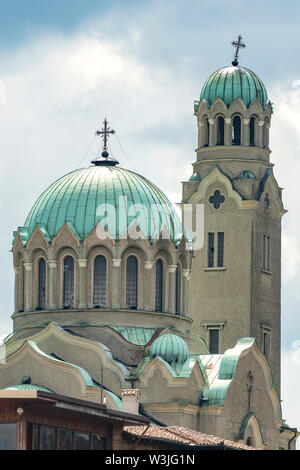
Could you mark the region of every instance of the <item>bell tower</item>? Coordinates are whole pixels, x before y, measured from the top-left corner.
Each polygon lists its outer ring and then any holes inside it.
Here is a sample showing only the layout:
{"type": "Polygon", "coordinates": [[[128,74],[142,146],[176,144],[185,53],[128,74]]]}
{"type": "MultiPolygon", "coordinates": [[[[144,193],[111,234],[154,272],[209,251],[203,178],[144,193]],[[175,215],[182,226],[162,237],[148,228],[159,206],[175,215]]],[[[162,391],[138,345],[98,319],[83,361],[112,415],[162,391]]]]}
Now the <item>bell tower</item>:
{"type": "Polygon", "coordinates": [[[183,183],[182,204],[192,204],[194,214],[197,205],[204,205],[204,244],[202,248],[194,251],[190,287],[190,314],[193,319],[194,332],[203,337],[212,353],[221,353],[233,347],[239,337],[255,337],[258,345],[270,364],[276,389],[280,392],[280,321],[281,259],[281,217],[286,212],[283,207],[281,190],[273,174],[273,165],[270,161],[269,133],[272,111],[272,106],[268,98],[266,89],[260,78],[252,71],[238,64],[238,49],[244,46],[239,35],[238,41],[233,43],[237,48],[232,65],[219,69],[208,78],[202,89],[199,101],[194,102],[194,111],[198,127],[198,147],[196,151],[196,160],[193,164],[193,173],[189,181],[183,183]]]}

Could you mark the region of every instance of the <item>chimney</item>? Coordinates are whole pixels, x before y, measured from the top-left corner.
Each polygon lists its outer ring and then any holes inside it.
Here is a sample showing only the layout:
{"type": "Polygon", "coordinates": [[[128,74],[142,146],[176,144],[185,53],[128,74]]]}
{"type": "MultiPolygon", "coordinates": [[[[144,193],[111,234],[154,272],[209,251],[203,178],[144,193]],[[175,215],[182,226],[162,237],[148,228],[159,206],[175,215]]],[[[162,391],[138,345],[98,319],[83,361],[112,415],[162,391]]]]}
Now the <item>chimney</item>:
{"type": "Polygon", "coordinates": [[[138,414],[139,412],[139,406],[140,390],[138,389],[123,389],[122,392],[122,408],[123,412],[125,412],[133,414],[138,414]]]}

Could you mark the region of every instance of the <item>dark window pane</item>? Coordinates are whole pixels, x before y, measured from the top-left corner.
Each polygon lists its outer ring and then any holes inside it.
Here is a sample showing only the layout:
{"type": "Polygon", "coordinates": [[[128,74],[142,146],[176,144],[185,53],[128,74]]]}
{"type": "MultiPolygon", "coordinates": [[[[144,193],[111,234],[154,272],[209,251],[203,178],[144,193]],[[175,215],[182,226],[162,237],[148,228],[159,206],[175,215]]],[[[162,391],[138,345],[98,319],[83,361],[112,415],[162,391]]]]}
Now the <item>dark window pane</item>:
{"type": "Polygon", "coordinates": [[[137,260],[134,256],[130,256],[127,260],[126,269],[126,304],[127,308],[137,308],[137,297],[138,275],[138,265],[137,260]]]}
{"type": "Polygon", "coordinates": [[[56,429],[52,427],[40,426],[40,449],[43,450],[56,450],[56,429]]]}
{"type": "Polygon", "coordinates": [[[17,423],[0,423],[0,450],[16,450],[17,448],[17,423]]]}
{"type": "Polygon", "coordinates": [[[31,449],[34,450],[39,450],[40,448],[40,426],[38,425],[33,424],[32,427],[32,438],[31,449]]]}
{"type": "Polygon", "coordinates": [[[158,260],[156,264],[156,285],[155,306],[155,310],[158,311],[162,311],[163,305],[162,306],[163,300],[163,264],[161,260],[158,260]]]}
{"type": "Polygon", "coordinates": [[[106,450],[107,446],[107,443],[106,438],[102,437],[98,435],[93,435],[92,438],[92,449],[95,450],[106,450]]]}
{"type": "Polygon", "coordinates": [[[62,430],[63,429],[58,429],[57,440],[57,449],[60,450],[72,450],[73,448],[73,438],[72,440],[73,435],[72,431],[62,430]]]}
{"type": "Polygon", "coordinates": [[[208,236],[208,267],[213,267],[214,265],[214,233],[209,233],[208,236]]]}
{"type": "Polygon", "coordinates": [[[219,330],[217,329],[210,329],[209,332],[210,351],[213,354],[218,354],[219,352],[219,330]]]}
{"type": "Polygon", "coordinates": [[[218,119],[217,123],[218,127],[217,132],[218,132],[217,137],[217,144],[220,145],[224,145],[224,118],[222,117],[218,117],[218,119]]]}
{"type": "Polygon", "coordinates": [[[94,263],[94,296],[93,300],[94,306],[105,307],[106,305],[106,258],[103,256],[96,256],[94,263]]]}
{"type": "Polygon", "coordinates": [[[45,302],[46,282],[46,266],[45,259],[41,258],[39,262],[38,269],[38,308],[41,309],[45,309],[45,302]]]}
{"type": "Polygon", "coordinates": [[[224,263],[224,233],[222,232],[218,232],[218,267],[223,267],[224,263]]]}
{"type": "Polygon", "coordinates": [[[74,437],[74,449],[77,450],[89,450],[90,448],[90,435],[88,434],[83,433],[75,432],[74,437]]]}
{"type": "Polygon", "coordinates": [[[233,120],[232,131],[232,144],[235,145],[240,145],[241,143],[241,120],[239,116],[235,116],[233,120]]]}
{"type": "Polygon", "coordinates": [[[266,332],[264,332],[263,337],[263,352],[265,355],[267,359],[269,355],[269,350],[270,338],[269,334],[266,332]]]}
{"type": "Polygon", "coordinates": [[[255,144],[255,117],[251,117],[250,122],[250,146],[254,146],[255,144]]]}
{"type": "Polygon", "coordinates": [[[179,264],[177,265],[176,274],[176,314],[180,314],[181,312],[181,268],[179,264]]]}
{"type": "Polygon", "coordinates": [[[64,260],[64,273],[63,298],[63,303],[64,307],[69,308],[73,307],[74,303],[74,261],[73,257],[69,256],[67,256],[64,260]]]}

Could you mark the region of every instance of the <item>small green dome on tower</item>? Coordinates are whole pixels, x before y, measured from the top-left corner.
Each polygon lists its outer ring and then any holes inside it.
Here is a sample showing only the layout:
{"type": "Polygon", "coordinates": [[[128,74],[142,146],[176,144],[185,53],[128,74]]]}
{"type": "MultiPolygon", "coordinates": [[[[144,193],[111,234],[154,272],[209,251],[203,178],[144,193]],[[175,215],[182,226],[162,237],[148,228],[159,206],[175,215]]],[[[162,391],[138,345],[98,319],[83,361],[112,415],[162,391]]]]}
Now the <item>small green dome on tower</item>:
{"type": "Polygon", "coordinates": [[[187,344],[184,339],[177,335],[173,334],[162,334],[153,342],[150,348],[150,358],[151,360],[158,356],[160,357],[176,369],[181,368],[188,358],[189,356],[189,349],[187,344]]]}
{"type": "Polygon", "coordinates": [[[193,174],[189,179],[190,182],[201,182],[201,178],[200,173],[196,172],[198,173],[193,173],[193,174]]]}
{"type": "Polygon", "coordinates": [[[235,99],[240,98],[244,101],[245,105],[249,107],[253,101],[258,100],[263,108],[267,107],[268,99],[266,88],[260,78],[252,71],[244,67],[231,65],[231,66],[223,67],[212,74],[206,81],[202,89],[200,96],[200,101],[204,100],[209,108],[217,98],[222,99],[228,107],[235,99]]]}

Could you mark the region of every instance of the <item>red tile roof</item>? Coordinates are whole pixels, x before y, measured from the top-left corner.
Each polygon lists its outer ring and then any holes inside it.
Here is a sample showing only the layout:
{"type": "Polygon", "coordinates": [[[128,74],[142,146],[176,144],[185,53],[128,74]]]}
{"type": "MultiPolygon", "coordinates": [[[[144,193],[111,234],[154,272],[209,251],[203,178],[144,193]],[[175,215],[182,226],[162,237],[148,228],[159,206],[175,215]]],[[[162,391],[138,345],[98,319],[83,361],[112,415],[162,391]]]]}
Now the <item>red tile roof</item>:
{"type": "Polygon", "coordinates": [[[151,439],[151,438],[169,441],[190,445],[214,446],[223,445],[228,448],[229,447],[238,450],[258,450],[253,447],[249,446],[242,443],[223,439],[213,435],[209,435],[179,426],[169,426],[165,427],[161,426],[150,425],[149,427],[145,426],[125,426],[124,431],[131,436],[139,438],[142,436],[143,439],[151,439]]]}

